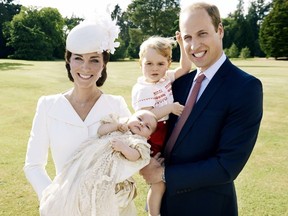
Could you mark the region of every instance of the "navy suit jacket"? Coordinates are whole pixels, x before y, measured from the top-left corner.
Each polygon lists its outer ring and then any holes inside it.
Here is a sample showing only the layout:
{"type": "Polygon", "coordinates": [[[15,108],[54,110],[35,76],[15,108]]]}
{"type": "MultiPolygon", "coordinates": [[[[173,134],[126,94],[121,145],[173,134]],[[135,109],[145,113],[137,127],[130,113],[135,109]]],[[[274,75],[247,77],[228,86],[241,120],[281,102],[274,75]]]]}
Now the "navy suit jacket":
{"type": "MultiPolygon", "coordinates": [[[[249,157],[256,141],[263,111],[262,107],[263,95],[261,82],[256,78],[246,73],[235,66],[227,58],[223,64],[216,73],[195,105],[182,130],[179,135],[170,155],[169,161],[166,161],[165,175],[166,177],[166,191],[162,200],[161,211],[162,216],[231,216],[238,215],[236,194],[233,182],[243,168],[249,157]]],[[[184,105],[190,90],[196,71],[193,71],[175,81],[172,85],[174,100],[184,105]]],[[[176,115],[170,115],[168,133],[170,135],[177,119],[176,115]]]]}

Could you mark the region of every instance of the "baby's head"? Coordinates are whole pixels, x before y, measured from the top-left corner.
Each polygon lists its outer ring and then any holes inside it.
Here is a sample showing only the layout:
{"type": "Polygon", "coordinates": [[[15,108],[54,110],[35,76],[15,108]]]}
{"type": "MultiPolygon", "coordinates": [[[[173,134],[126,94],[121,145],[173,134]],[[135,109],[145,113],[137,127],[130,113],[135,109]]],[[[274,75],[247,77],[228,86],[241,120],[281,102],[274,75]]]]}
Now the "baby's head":
{"type": "Polygon", "coordinates": [[[133,134],[136,134],[147,138],[148,139],[149,139],[152,133],[156,130],[157,124],[157,119],[155,115],[155,114],[150,111],[146,110],[138,110],[140,111],[136,111],[129,119],[127,123],[128,125],[128,127],[133,134]]]}

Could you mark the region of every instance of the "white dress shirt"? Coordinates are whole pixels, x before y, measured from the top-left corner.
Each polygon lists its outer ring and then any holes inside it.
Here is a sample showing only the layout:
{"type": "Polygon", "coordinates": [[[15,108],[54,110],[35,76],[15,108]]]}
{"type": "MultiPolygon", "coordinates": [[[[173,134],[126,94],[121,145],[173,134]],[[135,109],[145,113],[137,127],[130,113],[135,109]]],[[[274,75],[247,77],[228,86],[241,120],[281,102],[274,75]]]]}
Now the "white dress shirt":
{"type": "MultiPolygon", "coordinates": [[[[193,84],[190,91],[189,95],[190,95],[194,85],[196,81],[197,76],[198,78],[199,73],[203,72],[205,75],[205,77],[201,84],[201,85],[196,101],[198,101],[198,100],[213,77],[224,62],[226,60],[226,56],[223,51],[223,53],[219,59],[218,61],[217,61],[211,66],[206,70],[201,72],[199,68],[197,68],[197,73],[194,78],[193,84]]],[[[189,98],[189,97],[190,96],[186,97],[189,98]]]]}

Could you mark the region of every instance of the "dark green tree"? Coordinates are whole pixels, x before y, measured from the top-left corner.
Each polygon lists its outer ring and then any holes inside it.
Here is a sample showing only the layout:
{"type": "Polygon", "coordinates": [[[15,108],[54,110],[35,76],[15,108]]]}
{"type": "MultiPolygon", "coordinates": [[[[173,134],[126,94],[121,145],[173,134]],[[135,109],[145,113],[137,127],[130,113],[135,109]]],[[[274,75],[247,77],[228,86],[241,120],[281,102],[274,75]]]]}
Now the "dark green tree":
{"type": "Polygon", "coordinates": [[[112,20],[116,20],[117,22],[117,24],[120,28],[119,38],[118,40],[120,43],[120,47],[116,49],[115,53],[109,57],[112,62],[118,59],[123,59],[125,58],[127,54],[126,50],[128,49],[130,39],[129,30],[130,27],[133,27],[133,24],[127,20],[127,17],[126,12],[122,12],[122,10],[118,4],[117,4],[112,12],[111,16],[112,20]]]}
{"type": "Polygon", "coordinates": [[[248,47],[244,47],[246,48],[242,48],[241,53],[240,51],[240,56],[239,57],[244,59],[249,58],[251,57],[251,53],[248,47]]]}
{"type": "Polygon", "coordinates": [[[179,4],[179,0],[161,0],[163,1],[155,0],[133,0],[131,4],[128,5],[127,12],[126,21],[132,22],[129,27],[130,40],[128,48],[128,55],[133,58],[138,55],[139,48],[142,41],[150,36],[155,35],[167,37],[175,36],[175,32],[178,28],[178,19],[180,8],[179,4]],[[137,35],[136,39],[133,39],[132,34],[133,32],[133,36],[137,35]]]}
{"type": "Polygon", "coordinates": [[[62,59],[64,55],[65,45],[64,47],[65,41],[65,36],[63,33],[64,24],[64,20],[59,12],[56,8],[51,8],[47,7],[42,9],[38,12],[39,16],[40,28],[41,32],[42,32],[46,35],[45,40],[51,44],[53,52],[52,54],[52,58],[61,59],[62,59]]]}
{"type": "Polygon", "coordinates": [[[223,46],[224,49],[229,49],[229,47],[233,44],[234,40],[234,36],[238,30],[237,26],[237,22],[236,22],[235,18],[232,17],[232,14],[229,14],[227,18],[222,19],[222,23],[224,27],[224,31],[223,46]]]}
{"type": "Polygon", "coordinates": [[[40,10],[32,7],[30,8],[21,7],[20,13],[14,16],[11,22],[6,23],[6,35],[9,40],[9,44],[14,48],[15,52],[11,57],[19,59],[36,60],[48,60],[58,58],[63,58],[64,52],[64,32],[63,34],[64,21],[61,15],[57,9],[53,8],[43,8],[40,10]]]}
{"type": "Polygon", "coordinates": [[[236,11],[234,12],[233,16],[236,22],[236,25],[234,26],[236,29],[235,33],[233,36],[233,42],[238,48],[240,50],[245,47],[247,47],[251,50],[252,46],[253,48],[253,43],[254,39],[253,36],[253,32],[250,26],[245,18],[244,13],[244,0],[239,0],[236,11]]]}
{"type": "Polygon", "coordinates": [[[142,33],[140,29],[132,28],[129,31],[130,39],[131,37],[127,51],[127,55],[131,58],[139,58],[138,52],[139,54],[140,45],[143,41],[143,37],[142,33]]]}
{"type": "Polygon", "coordinates": [[[288,0],[274,0],[272,4],[272,9],[269,14],[265,18],[260,29],[259,39],[261,48],[267,57],[273,57],[276,59],[280,57],[288,57],[288,21],[287,23],[288,17],[288,0]]]}
{"type": "Polygon", "coordinates": [[[13,16],[19,13],[20,11],[20,5],[16,4],[13,3],[13,0],[0,0],[0,58],[5,58],[10,54],[14,51],[13,50],[11,47],[7,47],[7,42],[3,34],[3,27],[4,23],[12,20],[13,16]]]}
{"type": "Polygon", "coordinates": [[[238,58],[239,56],[239,50],[235,43],[234,42],[228,50],[227,56],[230,58],[238,58]]]}
{"type": "Polygon", "coordinates": [[[149,36],[152,35],[170,36],[174,36],[174,32],[172,32],[173,26],[178,17],[180,9],[179,4],[179,0],[161,0],[163,1],[155,0],[133,0],[131,4],[128,5],[127,12],[129,20],[131,20],[137,28],[141,29],[142,33],[149,36]]]}
{"type": "Polygon", "coordinates": [[[270,9],[271,5],[271,3],[265,3],[265,0],[254,0],[253,2],[252,0],[248,9],[248,14],[246,15],[246,19],[251,29],[253,29],[252,33],[253,35],[252,39],[251,37],[251,42],[253,39],[253,46],[249,48],[252,56],[256,56],[263,57],[265,54],[261,51],[259,43],[259,36],[260,26],[262,23],[265,16],[266,16],[270,9]]]}

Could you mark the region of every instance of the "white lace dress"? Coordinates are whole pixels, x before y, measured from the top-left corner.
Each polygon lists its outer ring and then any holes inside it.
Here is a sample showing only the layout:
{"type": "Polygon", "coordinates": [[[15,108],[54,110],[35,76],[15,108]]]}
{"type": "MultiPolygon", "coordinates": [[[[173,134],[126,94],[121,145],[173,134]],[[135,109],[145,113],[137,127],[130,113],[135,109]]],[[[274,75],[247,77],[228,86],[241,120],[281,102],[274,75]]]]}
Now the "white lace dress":
{"type": "MultiPolygon", "coordinates": [[[[65,166],[63,170],[44,191],[40,204],[40,216],[115,216],[120,215],[131,216],[135,216],[136,212],[124,208],[136,197],[136,187],[132,175],[148,164],[150,159],[150,147],[145,138],[137,135],[133,135],[129,132],[124,134],[120,132],[114,132],[100,138],[91,139],[83,143],[72,158],[65,166]],[[120,137],[130,146],[139,150],[141,156],[139,160],[133,162],[126,159],[121,153],[113,151],[110,144],[110,138],[120,137]]],[[[116,121],[112,117],[109,121],[116,121]]]]}

